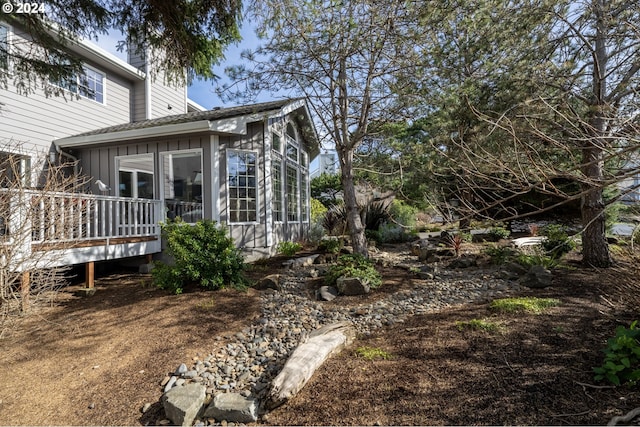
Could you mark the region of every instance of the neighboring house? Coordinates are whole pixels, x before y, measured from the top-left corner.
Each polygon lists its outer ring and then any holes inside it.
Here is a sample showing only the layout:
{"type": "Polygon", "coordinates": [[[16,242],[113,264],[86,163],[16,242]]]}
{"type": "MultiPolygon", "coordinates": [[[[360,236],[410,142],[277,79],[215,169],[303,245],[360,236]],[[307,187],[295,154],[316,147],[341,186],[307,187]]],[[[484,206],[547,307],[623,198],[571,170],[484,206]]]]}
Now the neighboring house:
{"type": "MultiPolygon", "coordinates": [[[[39,208],[43,212],[58,209],[57,218],[74,218],[75,224],[65,236],[52,236],[52,224],[47,224],[48,213],[34,216],[26,257],[34,251],[49,251],[48,265],[78,264],[125,257],[156,254],[161,251],[159,222],[179,216],[188,223],[210,218],[224,224],[237,244],[251,257],[272,254],[279,241],[304,239],[309,226],[309,163],[318,153],[318,138],[305,100],[286,100],[236,107],[207,110],[187,98],[185,88],[163,84],[162,75],[151,76],[145,58],[131,54],[126,63],[91,43],[82,41],[70,48],[86,59],[85,73],[65,89],[65,96],[46,96],[44,90],[24,96],[14,87],[0,88],[0,139],[8,156],[13,146],[23,156],[22,173],[34,176],[41,171],[29,171],[30,166],[43,156],[53,163],[65,164],[72,160],[75,166],[69,171],[91,179],[82,194],[57,194],[39,208]],[[56,252],[58,241],[75,242],[64,254],[56,252]],[[111,189],[101,193],[95,181],[101,181],[111,189]]],[[[0,57],[0,72],[11,73],[11,52],[30,38],[24,31],[0,22],[0,44],[8,48],[9,56],[0,57]]],[[[18,214],[25,201],[1,189],[10,201],[1,208],[18,214]]],[[[6,211],[0,218],[10,218],[6,211]]]]}
{"type": "Polygon", "coordinates": [[[337,156],[337,152],[335,150],[331,150],[323,153],[319,154],[318,159],[318,168],[312,172],[312,178],[324,174],[334,175],[339,173],[339,164],[337,156]]]}

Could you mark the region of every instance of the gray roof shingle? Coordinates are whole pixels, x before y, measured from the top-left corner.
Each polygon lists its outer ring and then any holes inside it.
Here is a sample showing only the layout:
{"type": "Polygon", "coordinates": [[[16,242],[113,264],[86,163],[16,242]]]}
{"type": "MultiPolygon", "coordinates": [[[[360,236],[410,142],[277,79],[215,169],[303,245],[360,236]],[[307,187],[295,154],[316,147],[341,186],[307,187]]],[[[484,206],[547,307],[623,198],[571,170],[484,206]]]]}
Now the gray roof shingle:
{"type": "Polygon", "coordinates": [[[273,101],[248,105],[214,109],[212,110],[194,112],[183,114],[175,115],[112,126],[74,135],[74,137],[104,134],[115,132],[141,129],[206,120],[216,120],[264,112],[281,108],[287,104],[297,99],[285,99],[283,100],[273,101]]]}

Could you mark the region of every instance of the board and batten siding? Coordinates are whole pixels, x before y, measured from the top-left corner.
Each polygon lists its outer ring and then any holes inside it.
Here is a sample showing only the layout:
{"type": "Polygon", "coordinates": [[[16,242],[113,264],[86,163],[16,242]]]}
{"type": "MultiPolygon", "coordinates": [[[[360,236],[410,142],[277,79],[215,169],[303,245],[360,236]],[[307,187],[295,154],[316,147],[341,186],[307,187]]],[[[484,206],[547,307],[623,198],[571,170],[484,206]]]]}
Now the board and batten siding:
{"type": "MultiPolygon", "coordinates": [[[[194,149],[202,149],[203,173],[203,196],[204,218],[213,219],[213,207],[212,192],[209,184],[212,180],[211,153],[211,139],[209,134],[143,140],[134,142],[112,143],[77,150],[73,153],[80,159],[80,173],[91,180],[87,187],[87,192],[99,194],[94,180],[99,179],[114,189],[117,181],[116,157],[153,153],[154,157],[154,191],[156,198],[159,198],[160,184],[160,153],[194,149]]],[[[113,189],[110,195],[117,195],[113,189]]]]}

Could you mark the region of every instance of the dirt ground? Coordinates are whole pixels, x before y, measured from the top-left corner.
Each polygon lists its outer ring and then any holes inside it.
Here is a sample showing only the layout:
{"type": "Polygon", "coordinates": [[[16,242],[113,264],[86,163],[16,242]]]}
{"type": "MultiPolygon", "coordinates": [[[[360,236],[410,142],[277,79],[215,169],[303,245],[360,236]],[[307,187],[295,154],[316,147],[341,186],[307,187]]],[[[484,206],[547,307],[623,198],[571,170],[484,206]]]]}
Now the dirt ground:
{"type": "MultiPolygon", "coordinates": [[[[640,406],[640,389],[594,384],[591,368],[602,363],[602,349],[618,324],[626,325],[639,318],[640,292],[638,260],[629,259],[606,271],[574,267],[557,272],[552,289],[526,291],[527,295],[558,298],[562,303],[543,314],[508,314],[491,312],[487,304],[468,304],[413,318],[360,340],[322,366],[300,394],[283,406],[268,414],[262,423],[277,425],[492,425],[504,424],[543,425],[606,424],[613,416],[625,414],[640,406]],[[456,322],[485,318],[502,326],[498,332],[459,330],[456,322]],[[393,356],[387,360],[368,361],[356,355],[356,349],[365,346],[381,349],[393,356]]],[[[177,296],[152,288],[149,277],[120,271],[97,278],[95,296],[80,296],[77,285],[60,290],[56,303],[22,319],[16,328],[0,340],[0,425],[154,425],[163,419],[160,380],[180,364],[209,354],[217,337],[228,338],[256,320],[260,312],[258,291],[239,292],[231,290],[213,292],[189,291],[177,296]],[[140,411],[145,402],[153,405],[145,414],[140,411]]],[[[389,289],[398,290],[412,285],[413,276],[400,269],[385,281],[389,289]]],[[[253,271],[255,277],[272,271],[279,263],[269,263],[253,271]]]]}

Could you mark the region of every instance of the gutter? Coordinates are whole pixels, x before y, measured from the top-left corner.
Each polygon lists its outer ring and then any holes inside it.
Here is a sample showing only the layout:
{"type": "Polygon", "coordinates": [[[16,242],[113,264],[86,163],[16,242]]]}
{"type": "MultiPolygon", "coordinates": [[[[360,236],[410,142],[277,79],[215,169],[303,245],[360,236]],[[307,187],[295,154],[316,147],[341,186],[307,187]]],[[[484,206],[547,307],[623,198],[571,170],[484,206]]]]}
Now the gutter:
{"type": "Polygon", "coordinates": [[[57,153],[62,157],[65,157],[72,160],[73,162],[74,174],[76,177],[79,173],[79,169],[78,166],[79,160],[78,158],[70,154],[63,151],[58,145],[54,143],[55,148],[57,153]]]}

